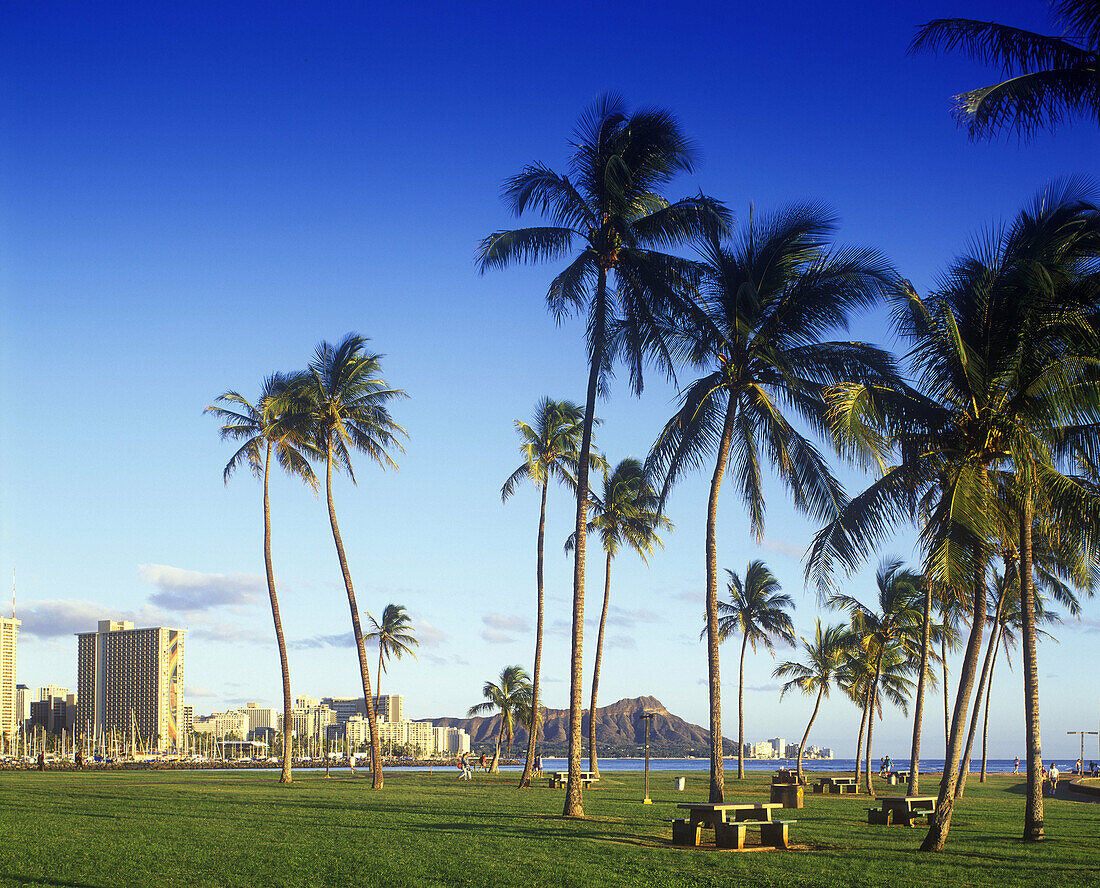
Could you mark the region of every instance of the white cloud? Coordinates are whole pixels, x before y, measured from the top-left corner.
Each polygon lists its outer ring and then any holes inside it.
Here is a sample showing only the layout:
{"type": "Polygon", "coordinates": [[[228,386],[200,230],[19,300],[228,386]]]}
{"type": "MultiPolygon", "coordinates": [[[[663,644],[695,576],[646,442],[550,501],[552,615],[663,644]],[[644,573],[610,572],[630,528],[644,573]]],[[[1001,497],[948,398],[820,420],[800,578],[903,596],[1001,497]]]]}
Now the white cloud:
{"type": "Polygon", "coordinates": [[[432,647],[439,646],[447,639],[447,635],[428,621],[423,619],[417,619],[414,625],[414,630],[421,647],[432,647]]]}
{"type": "Polygon", "coordinates": [[[609,608],[608,619],[609,624],[630,628],[634,627],[638,623],[658,623],[662,621],[659,615],[647,609],[629,610],[619,607],[613,606],[609,608]]]}
{"type": "Polygon", "coordinates": [[[118,612],[92,602],[75,600],[77,601],[58,601],[32,602],[28,605],[21,606],[17,615],[22,622],[21,634],[42,638],[53,638],[69,636],[79,632],[95,631],[99,619],[127,619],[132,615],[120,616],[118,612]]]}
{"type": "Polygon", "coordinates": [[[761,541],[761,546],[764,550],[784,555],[796,561],[801,561],[806,552],[806,546],[792,543],[785,540],[779,540],[766,537],[761,541]]]}
{"type": "Polygon", "coordinates": [[[139,565],[138,573],[141,580],[156,586],[157,590],[149,598],[150,603],[171,611],[186,613],[205,610],[216,607],[250,605],[255,604],[266,591],[266,580],[260,575],[237,573],[227,574],[205,573],[164,565],[139,565]]]}
{"type": "Polygon", "coordinates": [[[218,696],[213,692],[206,688],[196,686],[186,685],[184,691],[185,698],[208,698],[218,696]]]}
{"type": "Polygon", "coordinates": [[[492,629],[498,630],[502,632],[526,632],[530,630],[530,622],[525,618],[518,615],[495,613],[490,613],[485,615],[482,619],[485,624],[492,629]]]}
{"type": "Polygon", "coordinates": [[[294,640],[289,643],[290,648],[298,650],[317,649],[327,647],[350,648],[355,647],[355,641],[352,633],[348,631],[341,633],[316,635],[302,639],[294,640]]]}

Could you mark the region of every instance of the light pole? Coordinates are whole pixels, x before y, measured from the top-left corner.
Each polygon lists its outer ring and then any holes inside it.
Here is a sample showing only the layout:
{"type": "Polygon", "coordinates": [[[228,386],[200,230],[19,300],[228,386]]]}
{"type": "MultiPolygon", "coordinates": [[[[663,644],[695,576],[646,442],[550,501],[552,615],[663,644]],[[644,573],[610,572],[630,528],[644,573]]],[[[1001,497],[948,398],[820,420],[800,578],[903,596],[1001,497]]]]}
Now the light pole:
{"type": "Polygon", "coordinates": [[[1081,772],[1083,775],[1084,769],[1084,737],[1087,735],[1097,735],[1098,731],[1067,731],[1068,736],[1075,734],[1080,735],[1080,743],[1081,753],[1080,757],[1081,767],[1081,772]]]}
{"type": "Polygon", "coordinates": [[[645,721],[645,737],[644,741],[645,759],[645,796],[643,800],[643,804],[652,804],[649,794],[649,767],[650,763],[649,740],[649,735],[650,723],[656,713],[651,712],[643,712],[640,717],[645,721]]]}

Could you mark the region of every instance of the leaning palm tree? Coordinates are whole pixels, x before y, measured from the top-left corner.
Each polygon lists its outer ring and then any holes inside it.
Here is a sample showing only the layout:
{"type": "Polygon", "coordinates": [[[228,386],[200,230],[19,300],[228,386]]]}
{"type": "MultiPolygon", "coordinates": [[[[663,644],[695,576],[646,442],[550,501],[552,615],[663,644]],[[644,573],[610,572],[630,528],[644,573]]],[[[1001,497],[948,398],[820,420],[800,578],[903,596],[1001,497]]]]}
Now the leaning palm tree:
{"type": "MultiPolygon", "coordinates": [[[[555,401],[545,396],[537,405],[532,425],[516,419],[515,426],[522,439],[520,447],[525,461],[509,476],[501,491],[502,501],[507,501],[523,480],[532,481],[540,490],[540,510],[537,539],[536,574],[537,611],[535,650],[532,683],[532,706],[538,711],[544,616],[544,546],[547,496],[550,479],[554,478],[575,491],[578,460],[583,427],[583,409],[570,401],[555,401]]],[[[537,730],[529,734],[524,770],[519,784],[521,788],[530,787],[537,743],[537,730]]],[[[597,457],[592,454],[589,462],[595,467],[597,457]]]]}
{"type": "Polygon", "coordinates": [[[853,643],[849,630],[845,625],[829,625],[823,630],[820,618],[815,618],[815,638],[810,642],[804,637],[800,637],[805,657],[802,662],[788,660],[778,665],[773,672],[773,677],[786,680],[781,688],[780,701],[787,692],[796,689],[805,695],[815,695],[814,707],[799,746],[797,758],[797,777],[800,784],[805,782],[802,767],[802,762],[805,746],[823,698],[828,696],[835,677],[853,643]]]}
{"type": "Polygon", "coordinates": [[[706,601],[711,750],[710,801],[723,801],[724,787],[719,660],[717,519],[719,491],[728,471],[749,514],[750,531],[759,540],[763,535],[765,506],[762,460],[770,461],[799,508],[822,520],[834,515],[845,499],[822,454],[790,422],[792,412],[820,431],[827,426],[822,384],[844,380],[894,381],[893,360],[882,351],[860,343],[823,341],[828,333],[844,328],[850,311],[871,305],[899,284],[887,262],[871,251],[828,247],[836,226],[834,217],[820,206],[793,206],[760,223],[754,219],[734,244],[725,243],[719,232],[710,231],[699,242],[704,268],[700,311],[668,333],[677,352],[706,373],[682,392],[680,410],[666,423],[649,456],[654,475],[663,478],[662,503],[678,479],[689,469],[711,466],[706,528],[706,601]]]}
{"type": "MultiPolygon", "coordinates": [[[[658,512],[658,498],[641,462],[632,458],[623,459],[609,474],[605,460],[602,494],[594,501],[595,518],[588,525],[589,532],[599,532],[605,553],[605,586],[594,661],[589,714],[589,770],[598,775],[598,759],[596,751],[596,711],[606,623],[609,609],[612,561],[624,544],[635,551],[645,562],[656,546],[664,546],[657,529],[673,530],[673,523],[658,512]]],[[[575,535],[571,535],[566,544],[567,553],[575,546],[575,535]]]]}
{"type": "Polygon", "coordinates": [[[281,668],[283,699],[283,746],[281,784],[292,781],[290,746],[292,701],[287,651],[277,596],[271,550],[271,527],[269,482],[272,454],[285,472],[302,480],[316,492],[318,482],[306,456],[312,454],[307,425],[303,421],[302,403],[295,401],[293,394],[298,388],[295,377],[276,373],[264,379],[259,399],[254,404],[235,391],[226,392],[203,411],[222,420],[221,439],[242,443],[224,469],[223,477],[226,484],[237,469],[246,464],[263,483],[264,538],[263,547],[267,584],[281,668]]]}
{"type": "MultiPolygon", "coordinates": [[[[730,602],[718,602],[718,634],[720,643],[736,633],[742,637],[739,665],[738,706],[738,779],[744,779],[744,726],[743,709],[744,663],[748,645],[756,653],[758,643],[774,654],[774,639],[793,646],[795,642],[793,627],[788,610],[794,610],[794,600],[782,591],[780,585],[762,560],[753,560],[747,566],[744,581],[733,571],[727,569],[730,602]]],[[[702,636],[708,631],[704,628],[702,636]]]]}
{"type": "Polygon", "coordinates": [[[412,628],[411,620],[404,606],[391,603],[384,608],[381,622],[377,621],[371,613],[367,614],[373,629],[364,637],[368,641],[376,641],[379,647],[379,663],[377,675],[377,686],[376,709],[380,702],[380,694],[381,677],[386,668],[384,662],[391,657],[400,660],[405,653],[409,654],[416,660],[416,654],[412,648],[418,647],[419,643],[412,628]]]}
{"type": "Polygon", "coordinates": [[[500,675],[498,683],[487,681],[483,687],[484,702],[470,707],[468,717],[474,717],[499,711],[501,720],[489,773],[498,773],[498,767],[502,742],[506,739],[510,750],[516,723],[530,720],[532,688],[527,673],[520,665],[504,667],[500,675]]]}
{"type": "Polygon", "coordinates": [[[328,515],[349,605],[354,639],[359,660],[361,678],[369,725],[372,756],[373,788],[382,789],[381,754],[363,630],[360,619],[351,575],[336,515],[332,484],[333,469],[344,470],[355,484],[351,453],[357,450],[384,468],[397,466],[389,454],[391,450],[404,450],[398,438],[406,433],[390,416],[387,404],[396,399],[406,397],[404,392],[390,388],[380,376],[380,355],[365,352],[366,339],[351,332],[337,346],[324,341],[317,347],[304,391],[310,400],[310,419],[314,449],[325,463],[328,515]]]}
{"type": "Polygon", "coordinates": [[[893,444],[892,465],[814,538],[806,572],[827,586],[834,564],[850,572],[902,519],[919,518],[926,574],[940,586],[968,596],[970,631],[958,680],[943,778],[924,850],[942,850],[948,833],[970,699],[975,681],[987,614],[986,572],[1006,533],[1006,522],[1016,521],[1022,593],[1028,783],[1024,839],[1039,840],[1044,834],[1039,773],[1041,754],[1038,714],[1038,676],[1035,658],[1032,535],[1035,514],[1048,514],[1061,527],[1080,526],[1084,544],[1093,559],[1100,530],[1100,506],[1091,479],[1072,475],[1076,456],[1100,452],[1096,405],[1100,398],[1094,370],[1099,345],[1091,322],[1096,290],[1096,262],[1100,252],[1100,211],[1079,181],[1049,188],[1009,226],[954,263],[929,299],[911,292],[895,314],[899,332],[913,344],[911,359],[919,389],[891,390],[857,386],[835,391],[833,416],[841,433],[882,459],[882,441],[893,444]]]}
{"type": "Polygon", "coordinates": [[[1005,131],[1026,138],[1041,130],[1054,131],[1058,125],[1080,117],[1100,123],[1100,3],[1095,0],[1051,0],[1051,10],[1057,36],[1041,34],[1002,24],[964,19],[936,19],[920,27],[910,46],[910,53],[958,50],[970,58],[1000,67],[1005,81],[965,92],[955,96],[955,114],[960,124],[965,125],[971,139],[989,138],[1005,131]]]}
{"type": "Polygon", "coordinates": [[[722,205],[702,195],[670,203],[658,192],[678,174],[693,171],[695,150],[669,111],[643,109],[630,115],[620,97],[604,94],[582,116],[574,133],[569,174],[558,174],[542,164],[531,164],[504,184],[504,199],[517,218],[530,208],[544,215],[549,226],[497,231],[482,240],[476,255],[480,272],[521,263],[571,258],[568,266],[552,280],[546,305],[559,321],[574,313],[585,315],[589,370],[577,476],[568,752],[570,777],[564,805],[565,816],[584,816],[580,774],[582,753],[583,633],[586,539],[589,498],[589,470],[596,395],[607,387],[612,367],[621,357],[628,365],[632,389],[641,392],[643,365],[648,354],[671,373],[671,360],[655,320],[659,315],[683,315],[691,309],[683,293],[692,276],[692,264],[661,252],[684,241],[707,224],[724,226],[728,217],[722,205]]]}

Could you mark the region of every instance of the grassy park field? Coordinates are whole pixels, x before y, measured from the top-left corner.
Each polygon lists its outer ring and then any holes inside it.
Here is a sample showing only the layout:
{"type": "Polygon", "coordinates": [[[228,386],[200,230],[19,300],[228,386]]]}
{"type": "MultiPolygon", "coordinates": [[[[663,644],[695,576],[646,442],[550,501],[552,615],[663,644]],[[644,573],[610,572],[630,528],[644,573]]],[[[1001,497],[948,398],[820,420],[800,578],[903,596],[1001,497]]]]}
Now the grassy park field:
{"type": "MultiPolygon", "coordinates": [[[[924,830],[866,825],[867,797],[806,795],[805,809],[783,813],[796,820],[791,839],[803,850],[742,853],[671,847],[668,819],[678,815],[676,803],[705,800],[706,775],[687,773],[687,791],[675,792],[670,772],[651,776],[652,806],[642,806],[642,774],[606,772],[597,788],[585,793],[586,820],[561,819],[561,794],[545,785],[519,792],[512,774],[460,783],[449,774],[390,773],[382,793],[370,791],[368,779],[302,773],[289,788],[278,785],[275,772],[154,772],[0,773],[0,886],[72,886],[78,888],[160,885],[183,886],[443,885],[812,886],[1100,886],[1100,804],[1064,799],[1047,799],[1047,842],[1026,846],[1019,841],[1024,796],[1022,778],[996,776],[984,786],[972,781],[957,808],[946,852],[934,855],[915,852],[924,830]]],[[[727,783],[727,800],[767,801],[768,774],[727,783]]]]}

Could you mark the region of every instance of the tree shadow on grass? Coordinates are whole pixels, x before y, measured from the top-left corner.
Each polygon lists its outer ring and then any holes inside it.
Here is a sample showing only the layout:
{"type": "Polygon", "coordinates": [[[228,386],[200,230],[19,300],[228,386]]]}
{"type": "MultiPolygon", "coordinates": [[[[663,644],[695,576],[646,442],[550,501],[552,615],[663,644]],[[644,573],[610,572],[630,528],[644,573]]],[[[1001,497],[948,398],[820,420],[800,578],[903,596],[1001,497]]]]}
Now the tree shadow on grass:
{"type": "Polygon", "coordinates": [[[661,847],[661,843],[652,836],[634,836],[611,830],[571,828],[559,829],[549,832],[542,826],[532,825],[525,827],[514,825],[507,825],[497,822],[444,822],[417,825],[419,830],[426,833],[436,833],[463,838],[513,838],[533,841],[568,840],[602,841],[622,845],[645,847],[661,847]]]}
{"type": "Polygon", "coordinates": [[[113,885],[89,882],[76,882],[57,879],[45,876],[34,876],[4,870],[0,870],[0,874],[5,878],[13,880],[17,884],[30,884],[54,886],[61,888],[117,888],[113,885]]]}

